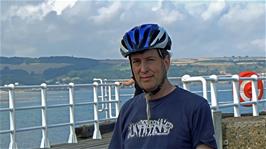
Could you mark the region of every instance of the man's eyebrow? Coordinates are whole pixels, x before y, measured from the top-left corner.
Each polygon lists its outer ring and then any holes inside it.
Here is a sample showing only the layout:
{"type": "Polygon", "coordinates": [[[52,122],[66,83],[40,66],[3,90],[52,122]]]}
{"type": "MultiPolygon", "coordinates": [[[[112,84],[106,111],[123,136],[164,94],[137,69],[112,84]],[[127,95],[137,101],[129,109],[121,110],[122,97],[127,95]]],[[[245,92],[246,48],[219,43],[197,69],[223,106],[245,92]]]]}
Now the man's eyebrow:
{"type": "Polygon", "coordinates": [[[158,58],[155,56],[149,56],[145,57],[145,59],[152,58],[158,58]]]}
{"type": "Polygon", "coordinates": [[[130,59],[135,60],[139,59],[141,58],[135,57],[130,59]]]}

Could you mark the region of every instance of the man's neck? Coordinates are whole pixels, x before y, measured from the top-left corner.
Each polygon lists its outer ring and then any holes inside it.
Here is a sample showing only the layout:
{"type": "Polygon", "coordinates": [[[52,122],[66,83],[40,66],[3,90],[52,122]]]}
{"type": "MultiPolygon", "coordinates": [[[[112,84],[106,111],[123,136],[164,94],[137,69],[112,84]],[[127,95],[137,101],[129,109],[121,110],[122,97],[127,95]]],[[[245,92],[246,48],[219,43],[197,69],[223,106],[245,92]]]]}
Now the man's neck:
{"type": "Polygon", "coordinates": [[[165,80],[165,81],[161,88],[159,92],[154,95],[149,95],[148,99],[151,100],[155,100],[165,96],[171,93],[176,87],[173,85],[167,80],[165,80]]]}

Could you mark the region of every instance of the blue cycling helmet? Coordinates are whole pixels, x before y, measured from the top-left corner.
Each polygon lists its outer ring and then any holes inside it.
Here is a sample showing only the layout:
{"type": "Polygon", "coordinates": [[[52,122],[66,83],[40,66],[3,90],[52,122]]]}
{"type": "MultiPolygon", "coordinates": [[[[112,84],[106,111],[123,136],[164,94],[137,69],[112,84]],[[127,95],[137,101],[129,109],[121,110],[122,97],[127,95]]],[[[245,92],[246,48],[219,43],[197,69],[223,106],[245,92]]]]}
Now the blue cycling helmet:
{"type": "Polygon", "coordinates": [[[171,48],[171,40],[169,36],[165,30],[163,28],[156,24],[142,24],[144,25],[133,27],[130,31],[126,32],[121,41],[120,47],[120,51],[123,56],[126,57],[133,53],[140,52],[149,49],[159,49],[170,50],[171,48]]]}

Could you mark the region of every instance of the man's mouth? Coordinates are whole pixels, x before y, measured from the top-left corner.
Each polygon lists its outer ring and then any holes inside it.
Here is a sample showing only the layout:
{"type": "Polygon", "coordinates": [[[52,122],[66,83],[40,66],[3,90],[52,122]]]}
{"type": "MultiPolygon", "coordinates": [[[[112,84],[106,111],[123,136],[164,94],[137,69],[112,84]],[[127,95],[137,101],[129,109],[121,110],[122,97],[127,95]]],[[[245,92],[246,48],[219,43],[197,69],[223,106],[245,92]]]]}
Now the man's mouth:
{"type": "Polygon", "coordinates": [[[151,76],[143,76],[139,78],[143,81],[148,81],[153,77],[151,76]]]}

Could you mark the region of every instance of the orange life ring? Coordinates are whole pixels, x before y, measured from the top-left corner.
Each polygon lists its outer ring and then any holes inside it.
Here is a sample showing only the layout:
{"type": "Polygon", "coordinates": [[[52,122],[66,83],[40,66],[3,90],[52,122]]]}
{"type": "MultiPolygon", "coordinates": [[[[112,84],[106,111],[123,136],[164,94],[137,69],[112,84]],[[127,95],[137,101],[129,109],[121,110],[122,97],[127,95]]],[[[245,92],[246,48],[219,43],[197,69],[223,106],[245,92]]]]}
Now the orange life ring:
{"type": "MultiPolygon", "coordinates": [[[[239,82],[240,98],[240,102],[251,101],[252,99],[252,87],[251,80],[240,80],[239,82]]],[[[258,80],[257,84],[258,94],[258,100],[262,99],[263,93],[263,82],[262,80],[258,80]]],[[[239,72],[239,77],[251,77],[253,75],[257,75],[257,76],[259,75],[255,72],[249,71],[239,72]]],[[[252,104],[244,104],[246,105],[242,105],[245,106],[252,106],[252,104]]]]}

